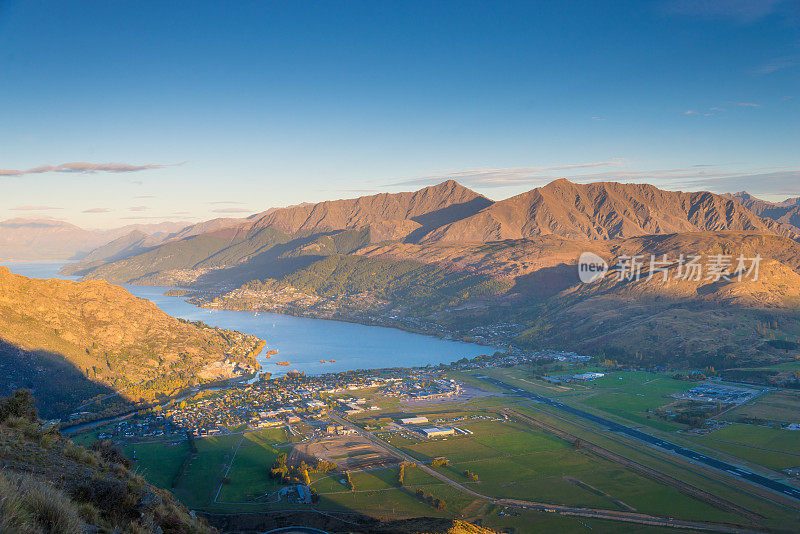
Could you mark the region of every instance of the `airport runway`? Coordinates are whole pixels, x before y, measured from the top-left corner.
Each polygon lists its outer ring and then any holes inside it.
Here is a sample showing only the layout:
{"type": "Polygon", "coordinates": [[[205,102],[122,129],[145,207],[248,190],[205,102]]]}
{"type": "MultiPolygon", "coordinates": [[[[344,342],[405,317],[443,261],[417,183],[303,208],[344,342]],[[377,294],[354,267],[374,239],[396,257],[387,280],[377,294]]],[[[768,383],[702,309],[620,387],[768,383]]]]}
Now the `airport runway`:
{"type": "Polygon", "coordinates": [[[602,425],[614,432],[620,433],[669,451],[694,461],[700,463],[762,486],[774,491],[795,499],[800,500],[800,489],[794,487],[746,470],[739,467],[672,443],[638,430],[564,404],[554,399],[535,394],[493,378],[487,377],[479,377],[488,382],[511,391],[515,394],[553,407],[602,425]]]}

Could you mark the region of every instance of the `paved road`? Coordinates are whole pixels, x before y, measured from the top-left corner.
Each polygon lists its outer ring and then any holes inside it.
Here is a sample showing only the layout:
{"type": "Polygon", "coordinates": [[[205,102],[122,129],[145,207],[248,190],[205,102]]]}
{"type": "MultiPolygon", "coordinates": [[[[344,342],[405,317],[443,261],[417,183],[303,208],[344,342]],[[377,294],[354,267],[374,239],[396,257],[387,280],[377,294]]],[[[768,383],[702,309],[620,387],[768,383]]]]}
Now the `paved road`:
{"type": "Polygon", "coordinates": [[[572,516],[668,527],[698,531],[708,531],[732,534],[753,534],[759,531],[722,524],[682,520],[656,516],[635,512],[584,508],[516,499],[497,499],[477,492],[451,479],[408,454],[377,438],[370,433],[344,419],[337,415],[332,414],[331,418],[339,423],[353,430],[377,446],[389,451],[445,483],[473,497],[503,506],[535,510],[541,512],[572,516]]]}
{"type": "Polygon", "coordinates": [[[487,377],[481,378],[495,385],[512,391],[517,395],[548,405],[607,427],[612,431],[620,433],[669,451],[694,461],[725,472],[736,477],[749,481],[789,497],[800,500],[800,489],[749,471],[736,466],[676,444],[664,440],[636,429],[615,422],[564,404],[554,399],[535,394],[493,378],[487,377]]]}

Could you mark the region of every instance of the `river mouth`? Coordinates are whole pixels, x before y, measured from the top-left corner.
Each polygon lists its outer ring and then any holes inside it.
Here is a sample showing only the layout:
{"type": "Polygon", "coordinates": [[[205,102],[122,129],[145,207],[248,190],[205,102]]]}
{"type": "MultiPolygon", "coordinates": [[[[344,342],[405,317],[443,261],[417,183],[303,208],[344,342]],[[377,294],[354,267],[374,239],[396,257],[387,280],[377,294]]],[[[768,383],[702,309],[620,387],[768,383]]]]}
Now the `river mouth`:
{"type": "MultiPolygon", "coordinates": [[[[435,365],[492,353],[497,349],[493,347],[448,340],[387,327],[362,325],[350,322],[300,317],[275,313],[205,309],[186,302],[183,298],[163,295],[170,288],[162,287],[123,285],[132,295],[150,300],[169,315],[254,335],[266,341],[266,345],[257,358],[262,367],[261,371],[280,377],[290,371],[299,371],[311,375],[365,369],[435,365]],[[267,354],[276,349],[278,354],[267,354]],[[289,365],[277,365],[286,361],[289,365]]],[[[1,262],[14,273],[34,278],[55,278],[77,280],[77,277],[58,275],[60,268],[67,262],[44,261],[40,262],[1,262]]]]}

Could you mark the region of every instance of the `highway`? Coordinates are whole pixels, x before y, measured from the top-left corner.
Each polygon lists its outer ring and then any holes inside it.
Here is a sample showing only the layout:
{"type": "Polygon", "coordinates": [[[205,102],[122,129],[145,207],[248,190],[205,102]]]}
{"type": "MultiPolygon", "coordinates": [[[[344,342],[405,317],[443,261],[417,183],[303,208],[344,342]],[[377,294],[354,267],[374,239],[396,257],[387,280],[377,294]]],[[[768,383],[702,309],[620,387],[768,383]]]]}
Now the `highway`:
{"type": "Polygon", "coordinates": [[[604,418],[567,405],[554,399],[535,394],[493,378],[482,376],[480,378],[497,386],[511,391],[515,394],[547,405],[607,427],[611,431],[620,433],[708,466],[725,472],[731,475],[759,485],[789,497],[800,500],[800,489],[749,471],[690,449],[664,440],[631,427],[626,426],[604,418]]]}

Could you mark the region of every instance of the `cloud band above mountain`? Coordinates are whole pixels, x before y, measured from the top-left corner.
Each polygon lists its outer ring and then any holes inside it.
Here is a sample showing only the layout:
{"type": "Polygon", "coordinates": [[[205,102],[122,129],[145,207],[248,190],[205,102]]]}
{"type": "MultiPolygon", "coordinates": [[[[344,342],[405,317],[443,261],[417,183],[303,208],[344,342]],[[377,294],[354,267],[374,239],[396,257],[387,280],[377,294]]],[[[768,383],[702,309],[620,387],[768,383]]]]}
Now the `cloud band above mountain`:
{"type": "Polygon", "coordinates": [[[75,162],[71,163],[64,163],[56,166],[50,165],[44,165],[24,170],[6,169],[0,169],[0,176],[18,176],[51,172],[78,173],[111,172],[114,173],[120,173],[135,172],[178,165],[182,165],[182,163],[174,164],[155,164],[135,165],[124,163],[96,163],[75,162]]]}

